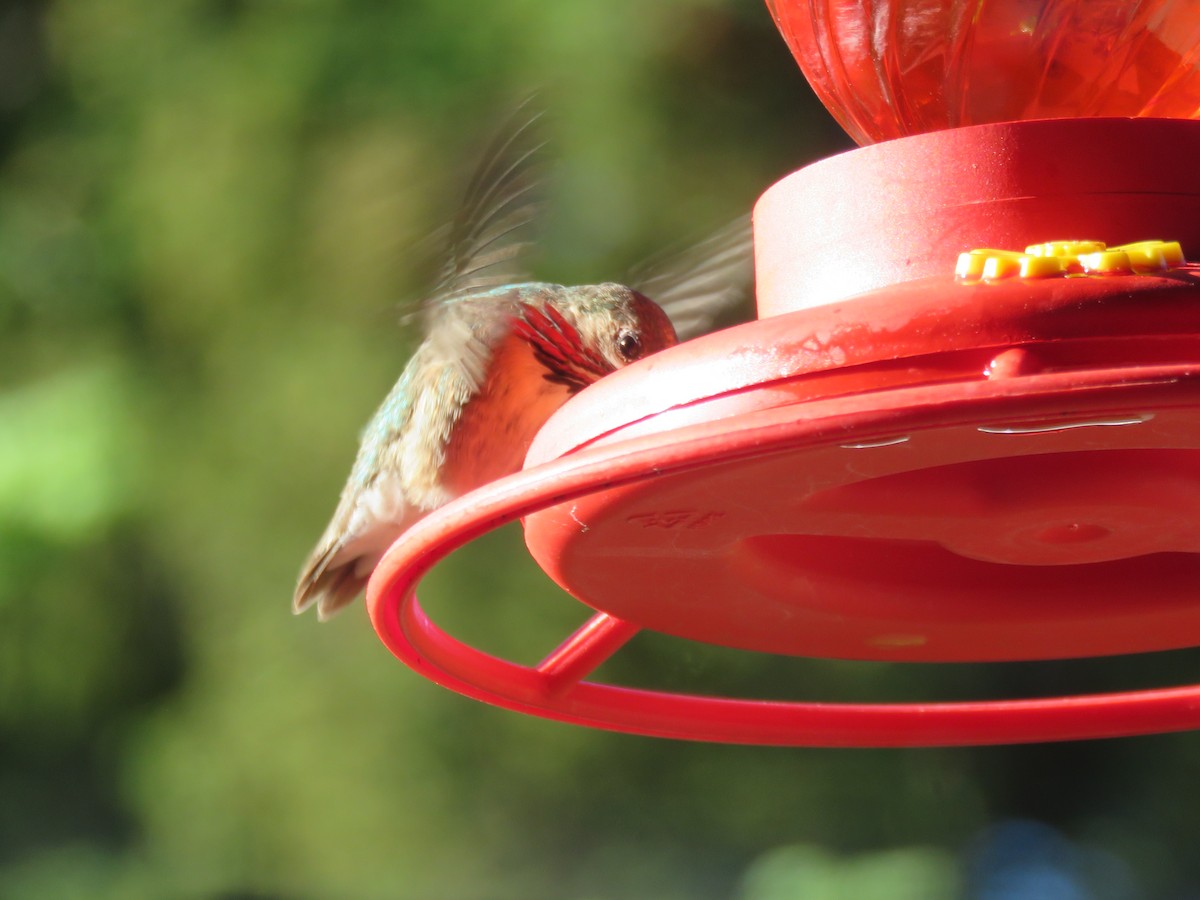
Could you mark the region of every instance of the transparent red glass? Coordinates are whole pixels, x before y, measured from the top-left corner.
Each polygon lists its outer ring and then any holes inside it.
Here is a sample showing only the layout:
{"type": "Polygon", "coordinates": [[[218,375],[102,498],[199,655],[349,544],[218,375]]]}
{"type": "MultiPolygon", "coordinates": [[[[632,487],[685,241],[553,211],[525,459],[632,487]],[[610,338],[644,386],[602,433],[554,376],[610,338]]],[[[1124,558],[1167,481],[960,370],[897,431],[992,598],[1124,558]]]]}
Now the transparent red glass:
{"type": "Polygon", "coordinates": [[[846,131],[860,144],[965,125],[1042,118],[1108,116],[1200,118],[1200,5],[1194,0],[766,0],[771,13],[809,82],[846,131]]]}

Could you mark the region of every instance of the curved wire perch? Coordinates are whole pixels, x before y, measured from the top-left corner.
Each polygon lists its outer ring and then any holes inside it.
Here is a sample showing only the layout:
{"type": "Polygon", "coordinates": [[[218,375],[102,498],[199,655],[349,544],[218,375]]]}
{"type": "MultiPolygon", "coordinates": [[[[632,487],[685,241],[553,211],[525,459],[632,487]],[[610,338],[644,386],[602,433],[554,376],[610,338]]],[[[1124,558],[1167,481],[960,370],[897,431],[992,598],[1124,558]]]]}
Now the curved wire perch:
{"type": "Polygon", "coordinates": [[[1034,375],[1002,383],[954,384],[897,389],[886,407],[801,418],[795,407],[761,410],[728,420],[579,451],[494,482],[435,511],[404,534],[385,555],[367,587],[368,608],[376,631],[392,653],[422,675],[460,693],[505,708],[565,722],[651,736],[748,744],[807,746],[945,746],[1085,739],[1200,728],[1200,685],[1115,693],[998,701],[878,704],[731,699],[624,688],[582,680],[638,630],[636,625],[599,613],[535,668],[514,664],[470,647],[436,627],[417,602],[414,586],[442,558],[487,531],[542,509],[605,490],[718,464],[882,434],[1030,419],[1060,413],[1064,390],[1074,412],[1200,408],[1200,375],[1192,365],[1137,367],[1135,380],[1122,370],[1034,375]]]}

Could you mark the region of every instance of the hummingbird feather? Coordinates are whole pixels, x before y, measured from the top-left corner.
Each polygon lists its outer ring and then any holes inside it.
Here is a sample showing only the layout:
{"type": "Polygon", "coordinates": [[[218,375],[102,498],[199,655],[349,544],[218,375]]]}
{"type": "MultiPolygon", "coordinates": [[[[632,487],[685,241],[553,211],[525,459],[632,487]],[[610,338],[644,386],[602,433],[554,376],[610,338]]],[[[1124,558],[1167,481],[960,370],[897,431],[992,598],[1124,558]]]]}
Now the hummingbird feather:
{"type": "Polygon", "coordinates": [[[667,312],[681,341],[708,331],[717,321],[742,306],[748,306],[753,294],[754,279],[752,229],[749,214],[736,219],[700,242],[655,256],[639,266],[630,275],[629,284],[653,300],[667,312]]]}
{"type": "Polygon", "coordinates": [[[540,186],[541,152],[545,145],[537,130],[543,113],[532,107],[533,99],[528,97],[508,118],[488,147],[467,188],[464,199],[449,229],[446,259],[439,278],[425,306],[432,317],[449,301],[484,290],[527,280],[523,259],[532,245],[532,226],[539,212],[535,195],[540,186]]]}
{"type": "Polygon", "coordinates": [[[294,610],[299,613],[315,603],[324,619],[360,594],[376,562],[393,540],[424,513],[449,499],[439,477],[450,435],[465,404],[483,388],[492,351],[516,305],[515,297],[496,289],[523,280],[522,260],[531,244],[523,239],[537,216],[538,159],[543,145],[536,126],[542,115],[529,98],[512,113],[489,144],[466,189],[464,198],[446,234],[445,260],[434,289],[423,304],[425,339],[362,434],[359,453],[330,523],[302,569],[294,595],[294,610]]]}

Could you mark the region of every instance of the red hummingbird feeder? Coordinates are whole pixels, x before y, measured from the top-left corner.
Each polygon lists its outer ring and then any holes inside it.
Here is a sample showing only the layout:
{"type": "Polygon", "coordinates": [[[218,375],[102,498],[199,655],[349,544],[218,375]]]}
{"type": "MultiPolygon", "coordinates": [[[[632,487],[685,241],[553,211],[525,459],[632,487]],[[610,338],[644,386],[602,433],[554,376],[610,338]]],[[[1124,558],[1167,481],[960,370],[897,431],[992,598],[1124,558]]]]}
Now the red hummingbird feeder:
{"type": "Polygon", "coordinates": [[[815,91],[862,147],[795,172],[765,191],[754,212],[759,320],[679,345],[607,377],[566,403],[539,434],[521,472],[460,498],[417,524],[386,555],[368,586],[368,606],[378,634],[397,657],[435,682],[502,707],[573,723],[654,736],[775,745],[898,746],[1006,743],[1116,736],[1200,728],[1200,685],[1124,692],[980,702],[851,704],[728,698],[620,687],[588,677],[638,631],[646,629],[707,644],[791,656],[912,663],[1049,660],[1159,651],[1200,645],[1200,267],[1184,262],[1200,251],[1200,20],[1188,0],[954,3],[943,0],[768,0],[774,17],[815,91]],[[532,556],[562,588],[597,612],[537,666],[518,665],[463,644],[430,621],[413,594],[418,581],[443,556],[492,528],[521,518],[532,556]]]}

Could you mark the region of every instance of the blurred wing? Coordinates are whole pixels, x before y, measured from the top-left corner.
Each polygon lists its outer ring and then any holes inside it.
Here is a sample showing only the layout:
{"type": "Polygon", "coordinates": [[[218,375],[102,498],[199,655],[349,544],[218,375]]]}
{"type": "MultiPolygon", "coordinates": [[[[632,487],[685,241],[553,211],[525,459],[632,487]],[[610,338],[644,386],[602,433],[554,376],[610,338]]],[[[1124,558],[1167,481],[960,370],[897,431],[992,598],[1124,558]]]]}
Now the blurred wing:
{"type": "Polygon", "coordinates": [[[753,292],[753,242],[750,216],[746,214],[704,240],[683,250],[650,259],[631,274],[629,285],[653,300],[667,312],[681,341],[706,332],[719,319],[742,306],[749,307],[753,292]]]}
{"type": "Polygon", "coordinates": [[[529,98],[513,112],[488,146],[470,181],[462,204],[448,231],[448,247],[445,261],[435,288],[425,305],[427,312],[433,315],[447,302],[474,293],[525,280],[522,258],[532,244],[532,225],[538,211],[535,195],[539,184],[538,171],[543,141],[539,138],[537,125],[543,114],[529,98]]]}

